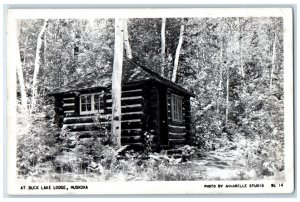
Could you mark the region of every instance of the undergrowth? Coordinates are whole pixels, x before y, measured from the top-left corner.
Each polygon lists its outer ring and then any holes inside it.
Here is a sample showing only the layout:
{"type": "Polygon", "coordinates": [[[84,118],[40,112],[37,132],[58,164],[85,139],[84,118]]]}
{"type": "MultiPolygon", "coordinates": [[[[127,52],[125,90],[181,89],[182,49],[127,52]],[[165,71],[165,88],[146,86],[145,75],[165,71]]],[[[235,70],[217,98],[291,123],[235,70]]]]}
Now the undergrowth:
{"type": "Polygon", "coordinates": [[[180,148],[183,151],[180,157],[170,154],[165,151],[157,153],[148,148],[142,152],[135,152],[124,147],[120,148],[116,148],[106,143],[95,137],[73,140],[68,137],[68,131],[60,130],[53,124],[51,120],[41,114],[36,114],[35,118],[24,118],[24,115],[18,114],[18,124],[23,130],[18,130],[17,155],[17,161],[18,175],[20,179],[27,179],[33,181],[48,182],[79,181],[135,181],[139,180],[156,181],[173,181],[218,179],[223,177],[217,176],[208,177],[213,159],[209,161],[206,153],[210,158],[214,155],[220,161],[218,166],[226,165],[225,170],[232,167],[239,166],[239,171],[234,174],[234,179],[254,179],[265,176],[272,176],[284,170],[283,157],[274,152],[270,154],[269,147],[279,147],[279,143],[273,140],[263,141],[248,141],[237,135],[234,141],[229,141],[223,136],[215,139],[214,144],[214,148],[206,151],[200,148],[187,146],[180,148]],[[202,165],[198,165],[207,159],[208,163],[202,165]]]}

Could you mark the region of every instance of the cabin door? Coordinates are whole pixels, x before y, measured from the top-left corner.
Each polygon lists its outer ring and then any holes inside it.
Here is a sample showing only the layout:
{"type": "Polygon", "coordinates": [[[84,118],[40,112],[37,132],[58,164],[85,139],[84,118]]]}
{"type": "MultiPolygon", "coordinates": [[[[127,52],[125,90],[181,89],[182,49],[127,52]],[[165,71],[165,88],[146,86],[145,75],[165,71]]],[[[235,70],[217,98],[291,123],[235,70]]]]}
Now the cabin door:
{"type": "Polygon", "coordinates": [[[158,95],[159,111],[159,117],[160,135],[160,145],[162,146],[166,146],[169,144],[168,129],[168,123],[167,104],[167,96],[166,98],[167,90],[164,88],[160,88],[162,89],[158,89],[159,97],[158,95]]]}

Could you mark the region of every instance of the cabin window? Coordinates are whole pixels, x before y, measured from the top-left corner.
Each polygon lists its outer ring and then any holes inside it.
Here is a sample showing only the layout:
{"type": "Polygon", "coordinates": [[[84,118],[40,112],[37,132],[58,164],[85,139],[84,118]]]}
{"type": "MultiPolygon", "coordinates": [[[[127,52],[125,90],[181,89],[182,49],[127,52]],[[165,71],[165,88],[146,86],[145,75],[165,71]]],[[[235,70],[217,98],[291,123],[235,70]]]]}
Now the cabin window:
{"type": "Polygon", "coordinates": [[[177,122],[182,122],[183,118],[182,117],[182,98],[180,96],[173,94],[171,94],[171,109],[172,117],[172,121],[177,122]]]}
{"type": "Polygon", "coordinates": [[[101,113],[103,109],[101,109],[101,104],[100,106],[101,100],[101,99],[103,96],[104,95],[100,93],[98,93],[93,94],[84,94],[80,96],[80,113],[81,115],[88,114],[101,113]]]}

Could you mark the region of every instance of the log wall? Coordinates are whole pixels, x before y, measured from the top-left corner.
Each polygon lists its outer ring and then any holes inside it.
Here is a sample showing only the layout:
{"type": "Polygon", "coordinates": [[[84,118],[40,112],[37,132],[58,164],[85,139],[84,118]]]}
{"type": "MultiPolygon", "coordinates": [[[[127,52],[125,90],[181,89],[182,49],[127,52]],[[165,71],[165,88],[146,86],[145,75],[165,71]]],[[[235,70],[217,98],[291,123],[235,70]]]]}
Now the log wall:
{"type": "MultiPolygon", "coordinates": [[[[143,134],[146,132],[150,133],[153,147],[159,147],[160,127],[159,112],[159,97],[158,90],[159,86],[151,82],[132,86],[127,86],[122,88],[121,107],[122,119],[121,126],[121,141],[122,145],[129,145],[139,148],[143,146],[143,134]]],[[[111,120],[110,122],[112,106],[111,91],[107,90],[104,97],[101,101],[101,115],[79,115],[79,101],[80,95],[72,94],[66,94],[62,97],[57,97],[55,110],[63,117],[62,128],[68,130],[68,134],[75,135],[79,138],[86,138],[98,136],[101,136],[101,133],[110,133],[111,127],[111,120]]],[[[172,121],[171,108],[171,94],[180,95],[180,92],[168,89],[167,92],[167,105],[169,140],[169,146],[174,146],[188,143],[190,132],[190,104],[189,97],[182,96],[182,113],[183,118],[182,122],[176,122],[172,121]]]]}
{"type": "MultiPolygon", "coordinates": [[[[63,129],[65,129],[71,134],[76,135],[80,138],[90,137],[94,135],[99,135],[105,131],[109,133],[111,129],[111,124],[110,117],[111,119],[112,105],[111,92],[109,89],[106,93],[100,104],[101,109],[101,115],[95,115],[91,114],[87,115],[79,115],[79,101],[80,95],[76,96],[75,94],[65,95],[62,100],[64,117],[63,122],[63,129]]],[[[144,104],[144,100],[143,85],[136,86],[126,87],[122,89],[121,106],[122,104],[121,111],[122,115],[121,120],[121,124],[122,136],[121,143],[124,145],[132,145],[136,147],[141,147],[142,145],[143,124],[144,116],[143,108],[144,104]]]]}

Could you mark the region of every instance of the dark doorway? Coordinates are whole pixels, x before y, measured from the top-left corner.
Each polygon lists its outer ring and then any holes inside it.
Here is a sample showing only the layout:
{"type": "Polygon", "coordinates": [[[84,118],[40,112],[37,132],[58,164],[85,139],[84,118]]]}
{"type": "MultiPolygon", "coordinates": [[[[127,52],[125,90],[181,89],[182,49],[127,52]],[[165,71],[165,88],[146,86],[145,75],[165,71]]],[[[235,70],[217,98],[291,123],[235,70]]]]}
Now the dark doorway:
{"type": "Polygon", "coordinates": [[[169,144],[168,131],[168,124],[167,105],[167,99],[166,95],[167,91],[165,88],[159,88],[158,91],[159,97],[158,95],[159,111],[159,117],[160,135],[160,145],[162,146],[166,146],[169,144]]]}

